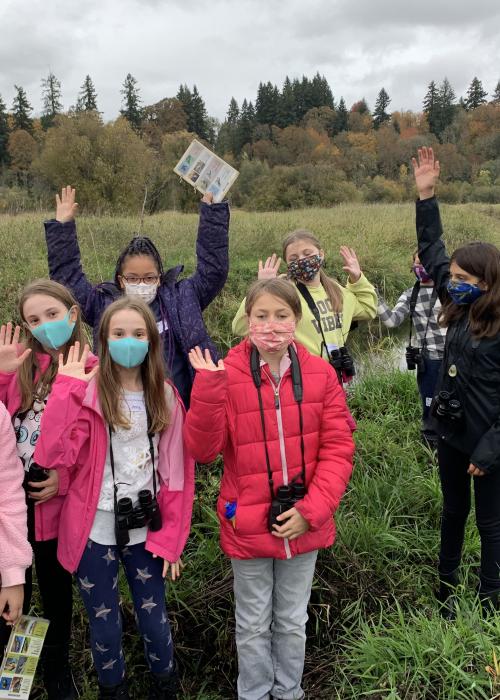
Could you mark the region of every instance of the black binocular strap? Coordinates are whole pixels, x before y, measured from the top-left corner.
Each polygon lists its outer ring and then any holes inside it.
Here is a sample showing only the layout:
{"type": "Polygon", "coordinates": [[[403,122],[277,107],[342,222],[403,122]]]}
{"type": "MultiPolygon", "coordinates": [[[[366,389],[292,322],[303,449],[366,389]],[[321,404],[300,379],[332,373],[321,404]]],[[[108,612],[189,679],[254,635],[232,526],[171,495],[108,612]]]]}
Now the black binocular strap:
{"type": "Polygon", "coordinates": [[[327,346],[326,340],[322,326],[321,321],[320,313],[312,296],[306,285],[300,282],[295,285],[306,302],[318,325],[319,330],[322,338],[322,347],[324,347],[326,351],[328,359],[331,363],[331,356],[327,346]]]}
{"type": "MultiPolygon", "coordinates": [[[[260,416],[263,436],[269,487],[272,501],[274,498],[274,485],[267,443],[267,436],[265,424],[265,418],[261,390],[262,380],[260,366],[260,356],[256,347],[252,346],[250,361],[251,373],[258,395],[260,416]]],[[[297,355],[295,349],[290,345],[288,349],[289,355],[291,362],[291,373],[294,397],[298,405],[299,413],[299,421],[301,445],[301,476],[304,486],[306,482],[305,447],[303,433],[303,419],[302,408],[303,390],[302,377],[297,355]]]]}
{"type": "MultiPolygon", "coordinates": [[[[114,432],[110,424],[108,425],[109,439],[110,463],[113,481],[114,513],[118,513],[117,502],[117,488],[115,476],[115,469],[114,456],[112,442],[112,433],[114,432]]],[[[153,475],[153,491],[155,499],[157,495],[157,487],[155,470],[154,447],[152,437],[150,430],[150,417],[147,412],[148,432],[148,436],[152,465],[153,475]]]]}

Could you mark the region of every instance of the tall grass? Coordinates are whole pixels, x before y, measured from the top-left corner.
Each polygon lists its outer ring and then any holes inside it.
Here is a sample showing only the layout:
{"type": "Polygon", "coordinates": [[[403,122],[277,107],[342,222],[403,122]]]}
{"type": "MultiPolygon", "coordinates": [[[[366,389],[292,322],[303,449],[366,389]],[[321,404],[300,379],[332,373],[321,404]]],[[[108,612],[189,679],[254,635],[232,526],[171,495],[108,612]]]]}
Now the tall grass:
{"type": "MultiPolygon", "coordinates": [[[[464,550],[463,583],[456,623],[445,623],[439,615],[434,596],[440,508],[440,490],[434,457],[419,443],[419,402],[414,375],[381,368],[381,363],[368,366],[348,399],[359,424],[355,469],[349,489],[337,515],[338,538],[334,548],[321,552],[312,592],[304,683],[309,698],[393,700],[476,700],[500,697],[500,668],[495,669],[494,654],[500,651],[500,616],[481,620],[475,596],[479,542],[473,524],[468,528],[464,550]]],[[[223,350],[233,342],[229,323],[249,281],[255,277],[256,260],[278,249],[284,233],[299,226],[311,228],[324,242],[331,271],[340,274],[339,245],[344,242],[356,248],[369,278],[386,287],[391,300],[412,281],[407,268],[414,243],[412,207],[395,205],[349,206],[326,210],[297,211],[281,214],[233,214],[231,230],[231,270],[227,286],[205,315],[209,329],[223,350]]],[[[185,554],[186,568],[179,582],[168,587],[168,602],[182,677],[183,698],[205,700],[234,697],[236,666],[231,572],[229,564],[220,551],[214,506],[222,464],[218,461],[198,471],[192,533],[185,554]]],[[[0,217],[0,320],[10,319],[19,289],[28,279],[47,273],[44,244],[39,222],[30,216],[0,217]]],[[[118,251],[132,237],[136,223],[129,218],[81,219],[79,230],[85,268],[92,280],[99,279],[98,263],[105,279],[111,276],[118,251]],[[92,235],[98,252],[94,255],[92,235]]],[[[193,269],[196,216],[167,213],[147,219],[145,230],[157,243],[168,264],[185,263],[187,274],[193,269]]],[[[477,237],[499,243],[500,206],[443,207],[444,225],[450,247],[477,237]]],[[[126,657],[135,698],[145,699],[146,668],[126,588],[122,581],[126,657]]],[[[96,697],[85,615],[76,595],[73,660],[83,700],[96,697]]],[[[373,323],[370,347],[386,352],[387,338],[378,341],[378,325],[373,323]]]]}

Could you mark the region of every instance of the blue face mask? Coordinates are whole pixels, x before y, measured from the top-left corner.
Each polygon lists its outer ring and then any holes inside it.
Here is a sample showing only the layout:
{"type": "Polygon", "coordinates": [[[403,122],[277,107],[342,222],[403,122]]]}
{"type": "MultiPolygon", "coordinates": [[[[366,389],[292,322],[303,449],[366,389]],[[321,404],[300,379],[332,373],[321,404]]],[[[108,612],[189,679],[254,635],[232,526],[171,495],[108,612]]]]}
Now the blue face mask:
{"type": "Polygon", "coordinates": [[[143,341],[130,337],[108,340],[108,347],[112,360],[121,366],[127,368],[131,368],[139,366],[144,361],[149,349],[149,341],[143,341]]]}
{"type": "Polygon", "coordinates": [[[462,305],[471,304],[484,294],[484,290],[480,289],[477,285],[464,282],[457,282],[449,281],[448,284],[447,289],[451,299],[455,304],[462,305]]]}
{"type": "Polygon", "coordinates": [[[75,323],[69,320],[69,311],[63,320],[45,322],[33,328],[29,329],[34,338],[44,347],[55,350],[60,348],[66,344],[70,339],[73,333],[75,323]]]}

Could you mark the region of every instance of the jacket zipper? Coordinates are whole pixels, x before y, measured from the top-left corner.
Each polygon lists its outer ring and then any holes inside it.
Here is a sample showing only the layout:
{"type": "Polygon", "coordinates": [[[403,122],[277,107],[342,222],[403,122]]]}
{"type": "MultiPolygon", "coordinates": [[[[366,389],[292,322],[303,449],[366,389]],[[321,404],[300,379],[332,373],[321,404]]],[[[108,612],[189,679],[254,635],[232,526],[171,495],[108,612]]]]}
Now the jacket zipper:
{"type": "MultiPolygon", "coordinates": [[[[288,485],[288,473],[285,448],[284,434],[280,400],[279,391],[283,377],[282,376],[277,384],[271,379],[265,370],[263,370],[270,381],[274,394],[274,402],[277,418],[278,431],[283,480],[284,485],[288,485]]],[[[292,557],[288,538],[283,539],[286,558],[289,559],[292,557]]]]}

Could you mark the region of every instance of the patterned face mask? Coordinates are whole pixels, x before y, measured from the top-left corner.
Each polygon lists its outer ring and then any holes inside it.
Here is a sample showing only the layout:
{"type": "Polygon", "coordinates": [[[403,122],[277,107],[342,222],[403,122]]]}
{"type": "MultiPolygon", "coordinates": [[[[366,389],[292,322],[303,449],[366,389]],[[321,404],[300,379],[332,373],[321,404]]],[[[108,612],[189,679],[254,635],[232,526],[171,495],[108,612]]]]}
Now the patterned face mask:
{"type": "Polygon", "coordinates": [[[297,323],[293,322],[279,322],[259,323],[251,322],[249,325],[249,337],[252,343],[260,350],[267,352],[279,352],[289,346],[293,339],[297,323]]]}
{"type": "Polygon", "coordinates": [[[288,277],[299,282],[307,282],[312,281],[323,265],[324,259],[321,255],[317,254],[291,261],[288,265],[288,277]]]}
{"type": "Polygon", "coordinates": [[[455,304],[462,305],[471,304],[484,294],[484,290],[480,289],[477,285],[464,282],[457,282],[449,281],[447,288],[447,290],[451,299],[455,304]]]}

